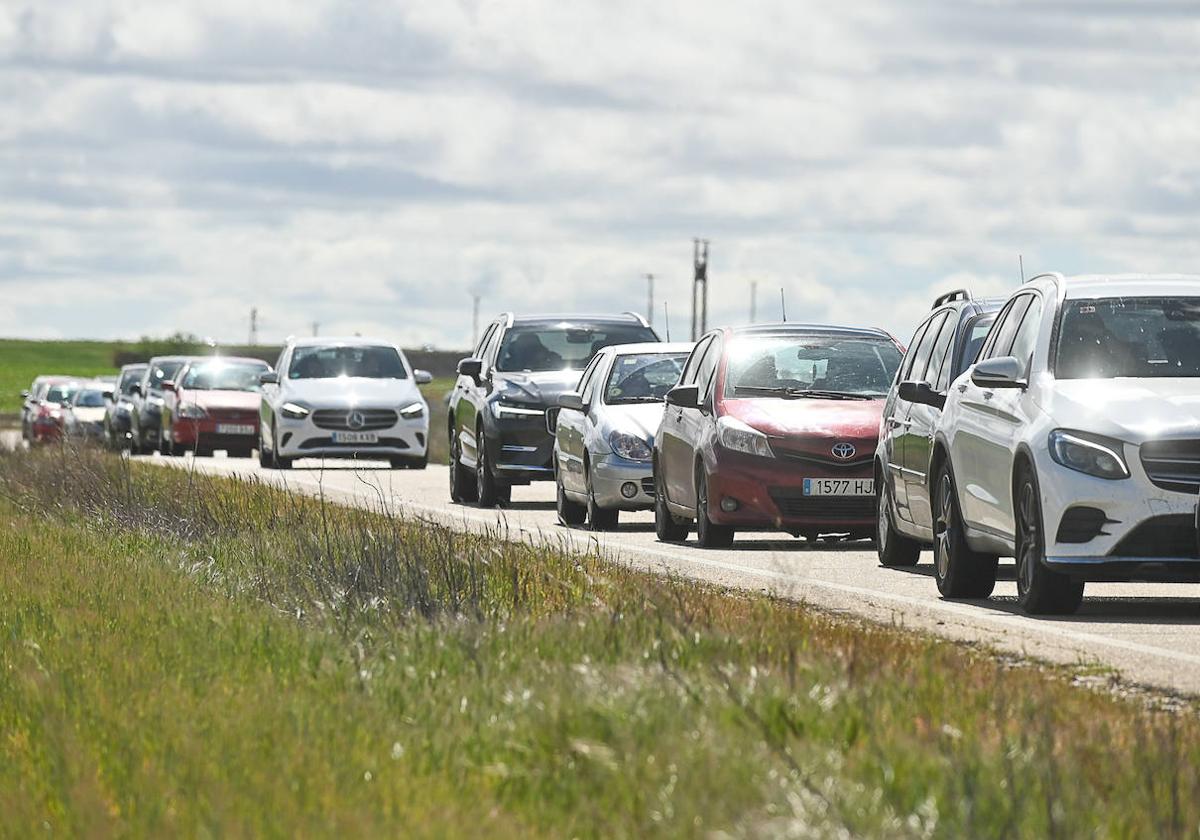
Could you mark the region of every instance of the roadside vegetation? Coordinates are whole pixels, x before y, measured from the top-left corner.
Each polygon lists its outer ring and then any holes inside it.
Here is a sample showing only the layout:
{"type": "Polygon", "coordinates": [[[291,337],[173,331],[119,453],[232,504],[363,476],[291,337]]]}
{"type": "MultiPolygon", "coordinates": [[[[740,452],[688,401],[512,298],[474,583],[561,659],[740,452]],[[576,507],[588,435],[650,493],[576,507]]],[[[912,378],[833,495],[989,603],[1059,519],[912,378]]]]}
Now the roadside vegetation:
{"type": "Polygon", "coordinates": [[[94,451],[49,450],[0,455],[0,834],[400,835],[1041,837],[1194,835],[1200,822],[1200,727],[1191,704],[1130,699],[1073,686],[1067,672],[1023,664],[891,628],[832,617],[800,605],[651,576],[550,544],[507,541],[504,534],[464,534],[388,511],[341,508],[258,484],[142,465],[94,451]]]}

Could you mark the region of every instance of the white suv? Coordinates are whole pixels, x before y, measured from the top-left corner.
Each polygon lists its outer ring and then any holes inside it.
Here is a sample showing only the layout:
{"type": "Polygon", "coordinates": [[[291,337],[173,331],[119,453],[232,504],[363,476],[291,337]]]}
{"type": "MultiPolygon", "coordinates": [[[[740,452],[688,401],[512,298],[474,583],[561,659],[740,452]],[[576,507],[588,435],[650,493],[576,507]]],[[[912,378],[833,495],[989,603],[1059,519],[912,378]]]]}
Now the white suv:
{"type": "Polygon", "coordinates": [[[1075,612],[1081,602],[1085,580],[1200,580],[1197,532],[1197,493],[1200,488],[1200,276],[1065,276],[1053,274],[1036,277],[1012,294],[988,335],[977,362],[951,386],[936,433],[929,472],[935,517],[935,564],[938,587],[945,597],[986,597],[994,588],[998,555],[1016,557],[1019,607],[1032,615],[1075,612]]]}
{"type": "Polygon", "coordinates": [[[281,354],[275,371],[263,374],[259,453],[262,467],[290,468],[295,458],[387,458],[393,467],[423,469],[427,464],[429,409],[418,387],[431,381],[430,373],[412,369],[400,348],[390,342],[357,337],[353,338],[319,338],[291,341],[281,354]]]}

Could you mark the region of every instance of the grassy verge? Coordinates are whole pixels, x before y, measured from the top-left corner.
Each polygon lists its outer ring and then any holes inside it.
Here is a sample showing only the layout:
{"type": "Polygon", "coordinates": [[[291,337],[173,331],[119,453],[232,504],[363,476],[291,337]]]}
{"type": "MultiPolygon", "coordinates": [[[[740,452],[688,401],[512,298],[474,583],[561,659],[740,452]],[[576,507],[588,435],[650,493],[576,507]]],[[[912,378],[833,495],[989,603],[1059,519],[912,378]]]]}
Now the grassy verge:
{"type": "Polygon", "coordinates": [[[890,629],[836,619],[790,604],[667,581],[554,548],[470,535],[376,511],[341,509],[248,483],[129,464],[102,454],[45,451],[0,456],[0,670],[0,810],[12,835],[112,830],[133,833],[646,836],[874,835],[879,836],[1183,836],[1200,824],[1200,731],[1192,708],[1167,710],[1072,687],[1059,672],[1005,665],[984,654],[890,629]]]}
{"type": "Polygon", "coordinates": [[[0,413],[20,412],[22,402],[19,391],[28,388],[35,376],[46,374],[59,374],[86,377],[117,373],[113,361],[114,344],[107,342],[72,341],[68,342],[0,339],[0,413]]]}

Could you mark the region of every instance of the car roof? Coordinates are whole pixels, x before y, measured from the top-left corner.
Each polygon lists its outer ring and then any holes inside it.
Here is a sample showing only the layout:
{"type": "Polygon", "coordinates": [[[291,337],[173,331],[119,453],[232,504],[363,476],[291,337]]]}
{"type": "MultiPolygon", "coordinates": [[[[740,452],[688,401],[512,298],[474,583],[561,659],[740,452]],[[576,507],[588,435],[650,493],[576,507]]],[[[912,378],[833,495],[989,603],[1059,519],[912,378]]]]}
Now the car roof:
{"type": "Polygon", "coordinates": [[[133,363],[122,366],[120,370],[122,373],[133,370],[141,369],[143,370],[148,367],[148,363],[133,363]]]}
{"type": "Polygon", "coordinates": [[[148,366],[154,364],[171,361],[188,362],[197,359],[206,358],[202,356],[176,355],[153,356],[146,365],[148,366]]]}
{"type": "Polygon", "coordinates": [[[886,339],[890,341],[894,338],[883,329],[870,327],[856,327],[822,324],[785,322],[770,324],[759,324],[729,328],[732,335],[736,337],[762,335],[768,336],[773,335],[822,335],[886,339]]]}
{"type": "Polygon", "coordinates": [[[1115,274],[1111,275],[1089,274],[1061,278],[1066,299],[1180,294],[1185,295],[1200,295],[1200,275],[1172,274],[1115,274]]]}
{"type": "Polygon", "coordinates": [[[690,353],[696,344],[689,342],[642,342],[632,344],[612,345],[604,349],[613,351],[613,355],[656,354],[690,353]]]}
{"type": "Polygon", "coordinates": [[[249,363],[260,364],[269,367],[268,363],[261,359],[254,357],[228,356],[205,356],[191,359],[188,363],[189,365],[204,364],[214,362],[222,362],[249,363]]]}
{"type": "Polygon", "coordinates": [[[399,349],[399,345],[391,340],[367,336],[332,336],[326,337],[318,337],[298,338],[290,340],[289,344],[294,347],[378,346],[384,346],[399,349]]]}
{"type": "Polygon", "coordinates": [[[512,314],[504,316],[509,318],[512,326],[523,326],[545,324],[570,323],[612,324],[631,324],[637,326],[647,326],[642,318],[634,313],[609,313],[589,314],[585,313],[557,314],[540,314],[520,315],[512,314]]]}

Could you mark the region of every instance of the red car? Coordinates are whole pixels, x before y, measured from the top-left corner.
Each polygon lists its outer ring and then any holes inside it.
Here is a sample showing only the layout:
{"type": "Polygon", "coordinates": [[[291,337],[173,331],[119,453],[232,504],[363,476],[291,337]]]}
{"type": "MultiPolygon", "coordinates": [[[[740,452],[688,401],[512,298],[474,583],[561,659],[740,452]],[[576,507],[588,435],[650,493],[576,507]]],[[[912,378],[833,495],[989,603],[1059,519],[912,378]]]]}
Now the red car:
{"type": "Polygon", "coordinates": [[[46,377],[35,383],[34,392],[28,396],[24,414],[28,414],[28,427],[27,438],[31,444],[45,443],[62,440],[64,428],[64,410],[80,387],[81,383],[71,378],[63,377],[46,377]]]}
{"type": "Polygon", "coordinates": [[[170,397],[164,401],[162,416],[161,452],[165,455],[180,455],[191,450],[198,456],[211,456],[215,450],[224,450],[232,457],[250,457],[257,443],[259,434],[260,376],[272,369],[258,358],[214,357],[189,361],[172,381],[166,381],[161,385],[170,397]]]}
{"type": "Polygon", "coordinates": [[[738,530],[780,530],[813,540],[825,534],[859,539],[873,534],[875,522],[873,463],[884,401],[902,357],[901,348],[887,332],[875,329],[788,324],[716,330],[702,338],[685,364],[679,383],[668,393],[666,409],[653,446],[656,532],[663,541],[683,541],[695,520],[699,544],[704,547],[729,547],[738,530]]]}

